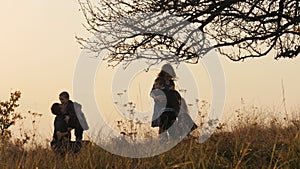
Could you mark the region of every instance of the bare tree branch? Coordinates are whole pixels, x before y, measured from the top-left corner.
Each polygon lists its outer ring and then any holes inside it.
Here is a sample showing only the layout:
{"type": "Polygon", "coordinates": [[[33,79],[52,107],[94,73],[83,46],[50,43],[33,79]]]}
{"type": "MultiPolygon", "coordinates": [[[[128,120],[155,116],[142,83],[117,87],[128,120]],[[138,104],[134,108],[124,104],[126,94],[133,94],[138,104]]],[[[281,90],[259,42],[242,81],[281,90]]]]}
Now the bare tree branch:
{"type": "Polygon", "coordinates": [[[196,63],[210,51],[215,49],[221,54],[234,61],[239,61],[248,58],[267,56],[271,51],[275,51],[275,59],[284,57],[289,58],[293,58],[299,55],[300,49],[300,8],[298,0],[144,0],[140,1],[134,0],[102,0],[95,4],[88,0],[79,0],[79,4],[87,22],[85,25],[86,29],[94,35],[97,39],[85,39],[77,37],[78,42],[85,48],[95,52],[99,52],[105,49],[109,49],[109,55],[106,59],[113,65],[119,64],[124,61],[130,62],[136,59],[141,58],[152,60],[170,60],[176,62],[182,61],[196,63]],[[146,16],[137,17],[142,13],[147,14],[157,13],[164,16],[160,18],[158,14],[148,18],[150,20],[145,20],[146,16]],[[165,17],[167,15],[173,16],[181,19],[176,20],[165,17]],[[145,54],[146,51],[153,49],[152,54],[145,54]],[[178,33],[182,35],[184,34],[184,38],[176,37],[178,33]],[[149,22],[145,25],[143,22],[149,22]]]}

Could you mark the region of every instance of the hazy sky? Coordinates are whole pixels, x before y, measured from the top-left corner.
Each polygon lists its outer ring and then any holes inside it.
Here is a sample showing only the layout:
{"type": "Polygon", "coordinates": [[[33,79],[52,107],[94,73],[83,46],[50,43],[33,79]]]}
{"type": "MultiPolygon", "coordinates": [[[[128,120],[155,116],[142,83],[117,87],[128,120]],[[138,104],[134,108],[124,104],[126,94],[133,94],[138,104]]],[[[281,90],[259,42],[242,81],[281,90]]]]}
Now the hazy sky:
{"type": "MultiPolygon", "coordinates": [[[[49,111],[51,104],[58,101],[58,95],[61,91],[66,90],[72,93],[72,82],[76,62],[81,51],[79,46],[75,39],[75,35],[90,37],[81,24],[85,22],[82,14],[79,10],[79,6],[77,0],[34,0],[20,1],[12,0],[8,1],[0,0],[0,19],[1,23],[0,34],[0,68],[1,72],[0,95],[0,100],[7,100],[11,91],[20,90],[22,95],[18,111],[24,113],[29,110],[43,114],[40,122],[42,131],[51,137],[52,127],[54,117],[49,111]]],[[[245,101],[247,105],[252,105],[275,108],[282,112],[282,81],[283,79],[286,100],[289,110],[299,110],[300,100],[300,82],[298,73],[300,72],[300,59],[285,59],[274,61],[272,54],[262,59],[249,59],[243,62],[233,62],[225,58],[221,58],[226,78],[226,94],[225,112],[231,112],[240,106],[241,98],[245,101]]],[[[205,91],[207,86],[207,92],[203,92],[200,98],[209,100],[209,81],[197,82],[203,85],[201,90],[205,91]]],[[[203,80],[208,80],[208,78],[202,78],[200,73],[196,75],[203,80]]],[[[208,77],[204,73],[202,77],[208,77]]]]}

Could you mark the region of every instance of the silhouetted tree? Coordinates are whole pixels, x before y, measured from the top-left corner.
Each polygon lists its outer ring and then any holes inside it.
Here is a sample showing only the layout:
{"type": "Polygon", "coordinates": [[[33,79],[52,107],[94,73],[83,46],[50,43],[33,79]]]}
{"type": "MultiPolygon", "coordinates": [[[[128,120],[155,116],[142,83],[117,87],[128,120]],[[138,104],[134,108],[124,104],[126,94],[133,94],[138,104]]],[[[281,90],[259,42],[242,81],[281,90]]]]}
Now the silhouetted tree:
{"type": "Polygon", "coordinates": [[[298,0],[139,0],[102,0],[96,3],[89,0],[78,0],[87,22],[85,26],[87,30],[97,37],[93,39],[85,39],[77,37],[82,47],[100,53],[102,49],[107,48],[110,52],[106,59],[110,62],[118,64],[123,61],[131,61],[138,58],[155,59],[173,59],[176,57],[175,61],[183,61],[196,62],[211,50],[215,49],[221,54],[234,61],[238,61],[253,57],[261,57],[275,51],[275,60],[282,57],[293,58],[299,55],[300,49],[300,9],[298,0]],[[142,52],[148,49],[164,50],[173,55],[169,58],[151,54],[148,56],[142,52]],[[182,30],[189,31],[184,39],[177,39],[172,35],[182,30]],[[170,24],[162,25],[161,23],[167,22],[170,15],[179,18],[170,24]],[[151,30],[152,26],[160,27],[164,27],[163,31],[159,32],[151,30]],[[192,43],[195,39],[195,37],[199,37],[198,44],[192,43]],[[202,36],[194,33],[198,31],[204,32],[202,36]],[[154,13],[164,16],[159,19],[158,15],[151,15],[154,13]],[[147,13],[147,16],[140,13],[147,13]],[[152,20],[157,17],[155,21],[152,20]]]}

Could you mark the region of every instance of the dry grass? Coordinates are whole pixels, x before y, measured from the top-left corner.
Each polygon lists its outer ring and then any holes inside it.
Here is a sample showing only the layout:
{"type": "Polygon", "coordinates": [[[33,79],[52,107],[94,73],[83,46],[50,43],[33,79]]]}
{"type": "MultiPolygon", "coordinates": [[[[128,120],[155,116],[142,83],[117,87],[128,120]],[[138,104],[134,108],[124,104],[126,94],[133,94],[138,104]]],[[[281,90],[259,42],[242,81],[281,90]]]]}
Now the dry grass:
{"type": "Polygon", "coordinates": [[[219,130],[212,135],[205,143],[199,144],[194,140],[186,140],[180,143],[169,151],[155,157],[138,159],[131,159],[114,155],[92,144],[86,144],[78,154],[67,154],[64,156],[57,155],[48,148],[45,148],[37,144],[29,149],[25,149],[23,143],[2,142],[0,149],[0,168],[78,168],[82,169],[91,168],[111,168],[130,169],[134,168],[138,169],[143,168],[212,168],[266,168],[270,169],[277,168],[300,168],[300,154],[299,121],[294,120],[290,125],[285,126],[275,123],[269,126],[261,125],[257,123],[252,123],[234,127],[231,132],[219,130]]]}

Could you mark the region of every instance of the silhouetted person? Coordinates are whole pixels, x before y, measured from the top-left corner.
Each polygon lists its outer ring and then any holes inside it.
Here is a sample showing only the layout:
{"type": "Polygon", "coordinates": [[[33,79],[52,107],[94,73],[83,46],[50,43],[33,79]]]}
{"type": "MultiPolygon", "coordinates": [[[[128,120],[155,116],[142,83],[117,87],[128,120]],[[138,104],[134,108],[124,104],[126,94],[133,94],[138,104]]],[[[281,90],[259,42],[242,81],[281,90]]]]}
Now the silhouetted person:
{"type": "Polygon", "coordinates": [[[164,132],[170,128],[176,120],[178,116],[180,109],[181,96],[180,95],[176,90],[173,90],[165,89],[165,79],[160,77],[159,77],[155,80],[154,87],[155,89],[151,91],[151,96],[154,100],[157,105],[158,109],[156,110],[159,112],[154,112],[153,118],[152,121],[152,127],[157,126],[159,127],[159,134],[163,133],[164,132]],[[156,117],[159,116],[158,118],[156,117]]]}
{"type": "MultiPolygon", "coordinates": [[[[83,129],[78,119],[76,114],[75,107],[74,103],[69,99],[69,95],[67,91],[66,93],[65,91],[59,94],[59,98],[60,100],[62,105],[62,109],[63,113],[68,114],[70,118],[68,123],[68,127],[75,129],[75,133],[76,141],[81,141],[83,137],[83,129]]],[[[79,106],[79,103],[78,105],[75,106],[79,106]]],[[[80,107],[81,109],[81,106],[80,107]]]]}
{"type": "MultiPolygon", "coordinates": [[[[178,103],[180,108],[178,110],[178,105],[176,109],[177,115],[175,119],[177,118],[176,127],[177,129],[171,131],[170,129],[169,133],[178,133],[178,136],[180,136],[188,131],[188,136],[190,136],[190,133],[198,127],[194,122],[190,116],[188,112],[188,108],[184,98],[181,97],[177,91],[174,93],[176,93],[174,97],[180,103],[178,103]]],[[[167,97],[166,93],[171,93],[165,90],[169,90],[172,92],[176,91],[175,90],[175,86],[174,79],[176,78],[176,74],[173,68],[170,64],[164,64],[161,69],[159,73],[155,83],[154,84],[151,92],[151,96],[157,95],[157,96],[162,94],[156,94],[154,93],[159,93],[159,91],[155,91],[155,89],[163,89],[161,90],[167,97]],[[163,86],[159,86],[159,83],[162,83],[163,86]]],[[[170,127],[170,123],[168,124],[164,127],[160,126],[161,124],[161,119],[162,111],[163,107],[165,103],[161,103],[159,97],[162,97],[160,96],[156,98],[158,99],[154,99],[155,103],[154,108],[154,113],[152,119],[151,126],[154,127],[160,127],[159,132],[160,133],[162,133],[165,129],[163,128],[168,128],[170,127]]],[[[172,100],[171,96],[169,96],[169,101],[175,103],[174,101],[170,101],[172,100]]],[[[162,118],[164,118],[167,116],[163,116],[162,118]]]]}
{"type": "Polygon", "coordinates": [[[51,112],[55,115],[56,115],[54,122],[54,126],[53,139],[50,144],[51,144],[51,148],[58,152],[64,152],[63,147],[68,144],[71,138],[70,130],[68,127],[69,116],[67,113],[63,113],[62,110],[62,105],[58,103],[54,103],[51,107],[51,112]]]}

